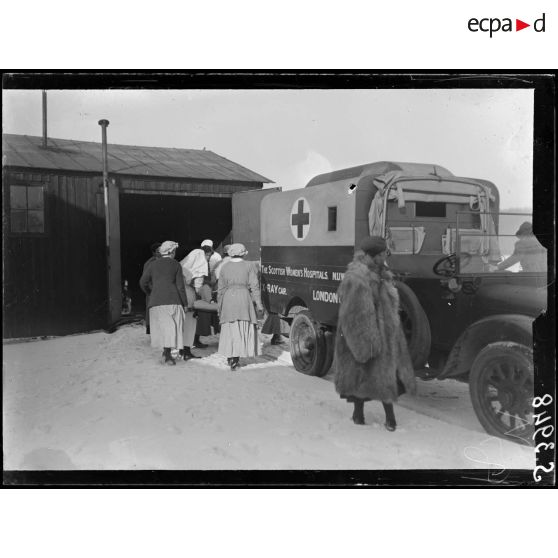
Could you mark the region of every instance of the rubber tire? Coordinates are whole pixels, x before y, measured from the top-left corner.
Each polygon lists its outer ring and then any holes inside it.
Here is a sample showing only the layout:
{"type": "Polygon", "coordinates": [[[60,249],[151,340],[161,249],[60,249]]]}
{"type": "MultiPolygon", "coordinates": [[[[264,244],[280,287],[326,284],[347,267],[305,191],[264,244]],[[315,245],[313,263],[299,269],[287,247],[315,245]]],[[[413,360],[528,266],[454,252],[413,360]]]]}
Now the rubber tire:
{"type": "Polygon", "coordinates": [[[394,283],[399,292],[400,304],[400,312],[405,314],[409,320],[411,325],[411,330],[410,337],[404,326],[404,331],[406,335],[408,347],[412,363],[415,370],[422,369],[427,363],[431,348],[431,330],[428,318],[417,297],[409,286],[399,280],[394,283]]]}
{"type": "MultiPolygon", "coordinates": [[[[533,353],[532,349],[522,344],[510,342],[495,342],[484,347],[473,362],[469,376],[469,388],[472,404],[479,422],[489,434],[515,442],[529,445],[533,444],[532,435],[535,429],[530,426],[523,431],[517,431],[507,434],[508,427],[494,419],[494,411],[487,407],[483,397],[484,392],[486,364],[491,360],[511,356],[530,371],[531,380],[534,381],[533,353]]],[[[525,398],[525,406],[530,409],[534,393],[525,398]]]]}
{"type": "Polygon", "coordinates": [[[293,364],[296,370],[305,374],[313,376],[322,376],[328,371],[323,369],[327,356],[327,348],[324,333],[312,317],[311,313],[307,310],[302,310],[295,315],[292,322],[289,339],[290,345],[290,351],[293,364]],[[303,348],[301,346],[301,335],[303,329],[310,332],[314,346],[310,358],[305,357],[303,348]]]}

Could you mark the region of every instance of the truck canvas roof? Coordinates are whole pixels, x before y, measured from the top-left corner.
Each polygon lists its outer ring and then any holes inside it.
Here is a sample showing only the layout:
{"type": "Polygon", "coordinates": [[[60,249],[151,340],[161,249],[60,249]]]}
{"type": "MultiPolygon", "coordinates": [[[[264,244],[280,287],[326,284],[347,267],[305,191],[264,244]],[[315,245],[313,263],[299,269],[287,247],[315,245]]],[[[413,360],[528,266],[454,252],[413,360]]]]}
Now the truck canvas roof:
{"type": "MultiPolygon", "coordinates": [[[[442,166],[435,164],[412,163],[385,161],[381,161],[338,170],[318,175],[309,181],[306,187],[333,185],[346,188],[352,184],[361,186],[374,185],[376,189],[383,190],[384,186],[393,181],[409,179],[435,180],[446,179],[440,193],[445,190],[461,190],[462,194],[466,195],[473,185],[480,186],[488,189],[491,202],[492,210],[497,212],[499,208],[499,192],[495,185],[490,181],[472,178],[458,177],[442,166]],[[447,182],[455,182],[455,186],[451,187],[447,182]]],[[[420,190],[428,188],[425,184],[422,188],[417,184],[416,189],[420,190]]]]}
{"type": "Polygon", "coordinates": [[[307,187],[342,181],[345,182],[352,179],[356,180],[363,175],[373,176],[382,175],[392,171],[402,171],[403,174],[410,176],[426,176],[431,175],[441,177],[450,177],[454,175],[443,167],[435,164],[407,163],[385,161],[381,161],[338,170],[318,175],[311,179],[306,186],[307,187]]]}

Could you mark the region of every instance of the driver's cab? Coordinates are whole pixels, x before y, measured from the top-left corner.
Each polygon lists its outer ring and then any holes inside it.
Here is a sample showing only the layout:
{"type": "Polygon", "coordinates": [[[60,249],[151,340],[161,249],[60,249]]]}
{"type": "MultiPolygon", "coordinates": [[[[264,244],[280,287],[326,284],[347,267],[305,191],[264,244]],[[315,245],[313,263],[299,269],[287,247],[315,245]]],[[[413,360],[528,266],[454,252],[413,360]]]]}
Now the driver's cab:
{"type": "Polygon", "coordinates": [[[412,280],[437,279],[454,279],[453,284],[477,277],[537,276],[544,280],[546,276],[546,250],[532,232],[532,213],[499,213],[499,197],[497,187],[489,181],[449,176],[406,176],[401,173],[393,172],[385,175],[383,188],[379,188],[370,205],[368,222],[370,234],[379,234],[387,239],[390,255],[389,263],[395,272],[412,280]]]}
{"type": "Polygon", "coordinates": [[[497,188],[488,181],[448,176],[408,176],[394,172],[383,177],[383,187],[379,188],[370,205],[369,216],[369,234],[384,236],[387,240],[390,253],[389,263],[394,270],[402,275],[417,279],[430,279],[455,276],[457,271],[481,273],[487,272],[500,261],[500,251],[497,243],[499,198],[497,188]],[[463,258],[460,267],[460,254],[463,258]]]}
{"type": "Polygon", "coordinates": [[[488,314],[515,313],[535,315],[546,307],[546,251],[533,234],[516,236],[522,226],[525,233],[532,222],[531,214],[500,214],[498,189],[489,181],[448,176],[406,176],[401,173],[382,176],[383,186],[377,178],[374,183],[378,189],[371,201],[368,220],[370,233],[386,237],[390,251],[389,266],[413,291],[427,314],[432,332],[433,350],[443,350],[450,347],[469,324],[488,314]]]}

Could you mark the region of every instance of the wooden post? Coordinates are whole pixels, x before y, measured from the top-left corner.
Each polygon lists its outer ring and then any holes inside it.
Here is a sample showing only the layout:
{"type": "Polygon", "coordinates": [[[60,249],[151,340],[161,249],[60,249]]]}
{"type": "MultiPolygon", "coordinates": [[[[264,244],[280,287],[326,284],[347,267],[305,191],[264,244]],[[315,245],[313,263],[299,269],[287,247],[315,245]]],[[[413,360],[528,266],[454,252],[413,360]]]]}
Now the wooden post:
{"type": "Polygon", "coordinates": [[[106,129],[109,124],[109,120],[103,119],[98,122],[102,129],[102,155],[103,177],[104,212],[105,212],[105,245],[107,272],[107,328],[110,329],[112,324],[112,305],[111,271],[110,236],[110,221],[109,198],[108,166],[107,143],[107,133],[106,129]]]}

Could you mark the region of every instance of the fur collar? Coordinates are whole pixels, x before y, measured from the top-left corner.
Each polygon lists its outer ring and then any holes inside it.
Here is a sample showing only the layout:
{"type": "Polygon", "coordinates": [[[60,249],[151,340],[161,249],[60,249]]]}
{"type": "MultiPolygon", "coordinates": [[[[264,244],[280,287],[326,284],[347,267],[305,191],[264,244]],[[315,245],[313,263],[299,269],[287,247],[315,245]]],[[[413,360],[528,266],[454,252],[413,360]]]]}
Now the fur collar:
{"type": "Polygon", "coordinates": [[[388,281],[393,281],[393,274],[386,266],[378,266],[374,264],[367,265],[364,261],[364,254],[361,252],[357,252],[354,257],[352,262],[349,265],[347,269],[347,273],[358,277],[364,280],[371,280],[379,283],[381,280],[388,281]]]}

